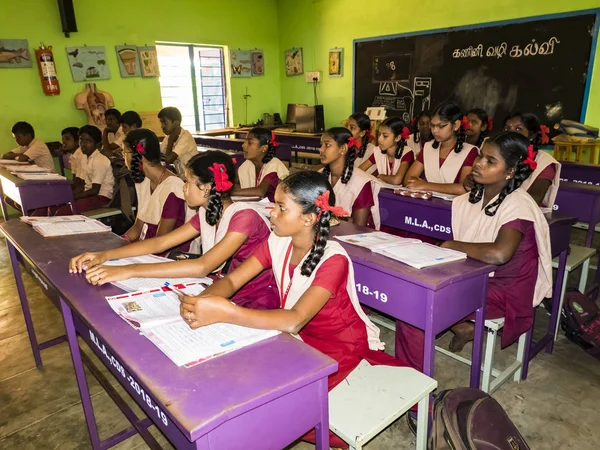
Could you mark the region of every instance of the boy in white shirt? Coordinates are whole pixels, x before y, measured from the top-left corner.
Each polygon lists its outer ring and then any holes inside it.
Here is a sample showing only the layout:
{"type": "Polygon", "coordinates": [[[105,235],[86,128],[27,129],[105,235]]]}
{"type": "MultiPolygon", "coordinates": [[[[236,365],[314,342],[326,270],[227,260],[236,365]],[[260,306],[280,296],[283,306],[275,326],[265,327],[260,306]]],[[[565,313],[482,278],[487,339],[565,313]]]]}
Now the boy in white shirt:
{"type": "Polygon", "coordinates": [[[166,136],[160,144],[161,153],[164,155],[166,163],[174,165],[177,173],[180,177],[183,177],[186,164],[192,157],[198,153],[197,145],[191,133],[181,127],[182,116],[180,111],[174,107],[166,107],[159,112],[158,117],[160,120],[162,129],[166,136]]]}
{"type": "Polygon", "coordinates": [[[102,133],[102,153],[108,157],[115,156],[122,152],[123,142],[125,135],[120,126],[121,113],[116,109],[112,108],[105,111],[106,127],[102,133]]]}
{"type": "Polygon", "coordinates": [[[70,155],[70,163],[71,171],[73,175],[73,180],[75,180],[75,175],[80,160],[83,155],[79,146],[79,127],[69,127],[62,130],[61,134],[62,142],[61,149],[61,153],[64,154],[70,155]]]}
{"type": "Polygon", "coordinates": [[[11,159],[34,164],[42,168],[47,169],[52,172],[55,172],[54,160],[46,144],[41,140],[35,138],[35,133],[33,128],[28,122],[17,122],[12,128],[12,132],[19,147],[2,155],[2,159],[11,159]]]}

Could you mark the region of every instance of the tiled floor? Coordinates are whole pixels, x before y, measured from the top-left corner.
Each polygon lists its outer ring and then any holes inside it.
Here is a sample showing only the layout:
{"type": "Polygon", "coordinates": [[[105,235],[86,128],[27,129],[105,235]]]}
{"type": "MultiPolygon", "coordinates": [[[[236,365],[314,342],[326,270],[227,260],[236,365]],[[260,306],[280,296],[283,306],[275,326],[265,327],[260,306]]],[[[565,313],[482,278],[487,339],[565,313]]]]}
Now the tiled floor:
{"type": "MultiPolygon", "coordinates": [[[[62,344],[43,351],[44,368],[40,370],[35,368],[6,250],[3,241],[0,250],[0,449],[65,449],[88,449],[90,445],[67,344],[62,344]]],[[[565,448],[581,450],[600,448],[600,428],[596,425],[600,402],[600,363],[561,336],[552,355],[542,354],[531,363],[528,381],[520,384],[507,383],[494,394],[524,435],[532,448],[537,450],[565,448]]],[[[42,340],[53,338],[65,333],[61,316],[29,276],[24,277],[38,337],[42,340]]],[[[94,378],[88,375],[88,380],[101,437],[106,437],[129,426],[128,422],[94,378]]],[[[414,440],[402,418],[377,437],[367,446],[368,450],[398,449],[414,449],[414,440]]],[[[441,389],[468,385],[469,367],[438,353],[436,360],[436,375],[441,389]]],[[[115,447],[120,450],[148,448],[139,436],[135,436],[115,447]]],[[[498,365],[505,364],[515,352],[514,346],[497,354],[498,365]]],[[[389,352],[393,353],[393,334],[385,329],[382,333],[389,352]]],[[[162,435],[153,426],[153,433],[165,448],[171,448],[162,435]]],[[[538,311],[538,330],[542,330],[546,317],[544,311],[538,311]]],[[[583,242],[583,231],[574,230],[572,242],[583,242]]],[[[298,443],[290,448],[297,450],[307,450],[314,447],[305,443],[298,443]]],[[[569,284],[576,287],[579,273],[570,276],[569,284]]],[[[449,338],[448,334],[439,339],[438,345],[447,345],[449,338]]],[[[467,345],[463,353],[467,356],[471,348],[467,345]]],[[[596,235],[596,248],[600,242],[600,236],[596,235]]],[[[117,381],[107,375],[117,387],[117,381]]]]}

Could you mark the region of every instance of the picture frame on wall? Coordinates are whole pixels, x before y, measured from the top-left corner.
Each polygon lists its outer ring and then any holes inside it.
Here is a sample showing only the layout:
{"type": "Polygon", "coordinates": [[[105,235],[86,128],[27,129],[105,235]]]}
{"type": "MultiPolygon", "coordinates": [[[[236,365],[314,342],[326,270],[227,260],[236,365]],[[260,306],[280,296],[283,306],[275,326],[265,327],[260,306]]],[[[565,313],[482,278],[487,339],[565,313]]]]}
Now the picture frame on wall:
{"type": "Polygon", "coordinates": [[[265,72],[264,65],[264,52],[261,50],[255,50],[251,52],[252,70],[252,76],[263,76],[265,72]]]}
{"type": "Polygon", "coordinates": [[[157,51],[155,46],[144,46],[142,47],[137,47],[139,55],[141,73],[144,78],[151,77],[160,77],[160,72],[158,62],[157,51]]]}
{"type": "Polygon", "coordinates": [[[26,39],[0,39],[0,68],[27,68],[32,67],[32,58],[29,51],[28,42],[26,39]]]}
{"type": "Polygon", "coordinates": [[[67,58],[74,82],[93,81],[110,79],[110,71],[104,46],[94,46],[90,47],[85,46],[81,47],[66,47],[67,58]]]}
{"type": "Polygon", "coordinates": [[[230,51],[231,77],[234,78],[246,78],[252,76],[252,71],[251,52],[248,50],[234,49],[230,51]]]}
{"type": "Polygon", "coordinates": [[[343,48],[334,48],[329,51],[328,65],[329,77],[343,77],[343,54],[344,52],[343,48]]]}
{"type": "Polygon", "coordinates": [[[133,45],[117,45],[115,48],[121,77],[124,78],[141,77],[140,61],[137,46],[133,45]]]}
{"type": "Polygon", "coordinates": [[[286,76],[295,76],[303,74],[303,57],[302,48],[294,48],[285,50],[285,62],[286,76]]]}

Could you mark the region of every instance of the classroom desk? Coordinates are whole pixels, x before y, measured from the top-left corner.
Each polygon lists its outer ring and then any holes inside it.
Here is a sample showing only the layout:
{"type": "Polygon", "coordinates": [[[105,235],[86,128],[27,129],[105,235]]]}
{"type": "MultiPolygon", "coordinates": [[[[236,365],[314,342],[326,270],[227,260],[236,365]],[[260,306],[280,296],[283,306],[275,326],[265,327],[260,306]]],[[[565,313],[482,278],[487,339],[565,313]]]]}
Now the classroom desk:
{"type": "Polygon", "coordinates": [[[588,224],[588,230],[586,236],[585,247],[592,247],[593,240],[596,226],[600,221],[600,186],[571,182],[561,181],[555,202],[554,210],[569,215],[577,217],[579,222],[583,222],[588,224]]]}
{"type": "MultiPolygon", "coordinates": [[[[434,198],[429,200],[415,199],[394,194],[391,190],[383,189],[379,193],[381,223],[387,226],[428,236],[436,239],[445,240],[452,239],[451,220],[451,202],[434,198]]],[[[559,262],[557,278],[553,287],[553,308],[547,334],[540,341],[527,346],[526,356],[530,359],[536,356],[542,348],[546,348],[546,353],[552,353],[554,344],[553,335],[560,312],[558,309],[560,301],[560,295],[564,279],[564,272],[570,240],[571,228],[577,221],[576,217],[566,214],[562,211],[544,214],[549,223],[551,242],[552,258],[559,256],[559,262]]],[[[563,189],[561,183],[561,190],[569,192],[577,192],[581,189],[589,189],[593,187],[577,185],[563,189]]],[[[580,200],[579,210],[585,207],[580,200]]],[[[528,375],[524,369],[523,379],[528,375]]]]}
{"type": "Polygon", "coordinates": [[[24,180],[12,174],[4,167],[0,167],[0,207],[4,220],[8,220],[8,216],[4,196],[9,197],[21,206],[24,216],[36,209],[56,205],[70,204],[73,214],[77,213],[75,209],[70,180],[24,180]]]}
{"type": "MultiPolygon", "coordinates": [[[[201,147],[205,147],[229,151],[233,151],[242,153],[242,145],[245,139],[233,139],[219,136],[215,137],[202,135],[194,135],[194,138],[197,144],[201,147]]],[[[279,142],[281,144],[275,148],[275,156],[280,160],[288,163],[288,168],[291,163],[292,153],[292,146],[288,143],[279,142]]]]}
{"type": "MultiPolygon", "coordinates": [[[[476,316],[470,383],[470,387],[479,388],[481,371],[481,358],[484,322],[484,311],[489,273],[495,270],[495,266],[483,263],[470,259],[422,269],[416,269],[363,248],[339,241],[348,253],[353,263],[357,291],[360,302],[367,306],[424,330],[425,334],[424,359],[424,374],[434,378],[435,339],[436,335],[475,312],[476,316]]],[[[373,231],[347,222],[343,222],[331,229],[332,236],[340,236],[373,231]]]]}
{"type": "Polygon", "coordinates": [[[95,287],[87,283],[82,275],[68,274],[67,265],[71,257],[84,251],[96,251],[123,245],[123,240],[112,234],[69,236],[45,239],[27,225],[17,220],[12,220],[0,225],[5,236],[36,364],[42,366],[40,350],[58,342],[38,344],[32,324],[29,307],[19,269],[19,262],[37,279],[48,296],[62,311],[90,438],[94,449],[108,448],[138,432],[152,448],[160,448],[146,428],[154,423],[178,449],[281,449],[314,427],[318,430],[318,449],[329,449],[327,376],[337,370],[336,362],[295,338],[284,334],[200,364],[192,368],[178,368],[157,348],[113,312],[104,297],[123,292],[112,286],[95,287]],[[84,361],[134,426],[100,443],[83,366],[84,361]],[[147,415],[150,419],[139,419],[79,347],[77,335],[83,339],[147,415]]]}
{"type": "Polygon", "coordinates": [[[576,183],[590,184],[600,186],[600,165],[596,165],[580,164],[572,162],[560,161],[561,165],[561,173],[560,175],[561,181],[568,181],[576,183]]]}
{"type": "MultiPolygon", "coordinates": [[[[306,133],[286,131],[279,131],[275,130],[277,141],[281,144],[286,144],[291,146],[291,149],[294,153],[296,158],[298,157],[298,152],[304,152],[318,154],[321,144],[321,137],[322,133],[306,133]]],[[[249,129],[248,130],[242,129],[235,130],[235,137],[239,139],[244,139],[249,129]]]]}

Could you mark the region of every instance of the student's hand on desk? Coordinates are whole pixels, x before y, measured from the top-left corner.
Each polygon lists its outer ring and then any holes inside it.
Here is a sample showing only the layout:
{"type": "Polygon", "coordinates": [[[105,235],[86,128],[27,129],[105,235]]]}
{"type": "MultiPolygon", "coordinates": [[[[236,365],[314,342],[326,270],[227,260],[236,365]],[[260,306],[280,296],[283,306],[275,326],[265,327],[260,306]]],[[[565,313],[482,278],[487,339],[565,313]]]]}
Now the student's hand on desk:
{"type": "Polygon", "coordinates": [[[206,295],[208,296],[188,296],[180,297],[180,314],[189,326],[194,329],[215,323],[224,322],[227,315],[227,310],[233,306],[230,301],[222,297],[218,296],[206,295]]]}
{"type": "Polygon", "coordinates": [[[128,266],[110,266],[98,265],[86,270],[86,280],[91,284],[100,286],[110,282],[126,280],[132,277],[132,275],[128,266]]]}
{"type": "Polygon", "coordinates": [[[102,264],[108,260],[104,252],[87,252],[71,259],[69,266],[69,273],[81,273],[89,268],[102,264]]]}
{"type": "Polygon", "coordinates": [[[425,190],[427,186],[427,182],[425,180],[418,178],[412,178],[407,181],[406,186],[407,188],[412,189],[421,190],[425,190]]]}

